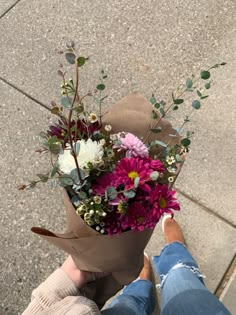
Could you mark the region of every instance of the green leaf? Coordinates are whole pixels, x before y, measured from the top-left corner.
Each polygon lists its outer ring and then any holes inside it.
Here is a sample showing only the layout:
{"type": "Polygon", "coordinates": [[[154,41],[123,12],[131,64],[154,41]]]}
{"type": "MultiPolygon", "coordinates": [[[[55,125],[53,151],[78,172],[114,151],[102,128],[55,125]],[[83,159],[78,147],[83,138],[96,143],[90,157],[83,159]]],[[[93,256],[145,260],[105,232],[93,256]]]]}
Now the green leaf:
{"type": "Polygon", "coordinates": [[[139,184],[140,178],[138,177],[136,177],[134,181],[134,187],[137,188],[139,184]]]}
{"type": "Polygon", "coordinates": [[[201,99],[205,99],[209,97],[209,95],[204,95],[206,96],[202,96],[201,99]]]}
{"type": "Polygon", "coordinates": [[[156,99],[153,94],[152,97],[150,99],[151,104],[155,105],[154,104],[156,103],[156,99]]]}
{"type": "Polygon", "coordinates": [[[185,147],[188,147],[189,146],[191,142],[190,139],[186,138],[185,138],[181,140],[181,144],[185,147]]]}
{"type": "Polygon", "coordinates": [[[226,62],[223,62],[219,65],[223,66],[227,64],[226,62]]]}
{"type": "Polygon", "coordinates": [[[189,77],[186,81],[186,85],[187,89],[191,89],[193,85],[193,83],[191,79],[189,77]]]}
{"type": "Polygon", "coordinates": [[[105,79],[109,76],[105,75],[104,74],[103,79],[105,79]]]}
{"type": "Polygon", "coordinates": [[[105,89],[105,85],[104,84],[101,84],[97,85],[96,89],[97,87],[97,90],[103,91],[105,89]]]}
{"type": "Polygon", "coordinates": [[[152,111],[150,115],[150,118],[153,119],[157,119],[158,117],[157,113],[154,111],[152,111]]]}
{"type": "Polygon", "coordinates": [[[163,147],[167,147],[167,144],[161,141],[157,140],[154,141],[155,145],[158,145],[163,147]]]}
{"type": "Polygon", "coordinates": [[[87,196],[86,192],[82,191],[80,191],[79,194],[78,194],[80,199],[82,200],[87,198],[87,196]]]}
{"type": "Polygon", "coordinates": [[[160,112],[162,117],[165,117],[165,110],[162,108],[160,108],[160,112]]]}
{"type": "Polygon", "coordinates": [[[157,133],[161,132],[161,127],[156,127],[158,128],[151,128],[150,131],[154,132],[152,133],[157,133]]]}
{"type": "Polygon", "coordinates": [[[82,67],[85,63],[86,62],[86,58],[81,56],[82,57],[78,57],[77,59],[77,63],[78,67],[82,67]]]}
{"type": "Polygon", "coordinates": [[[65,54],[65,57],[68,62],[68,63],[73,64],[75,64],[75,59],[76,57],[74,53],[70,52],[69,52],[65,54]]]}
{"type": "Polygon", "coordinates": [[[201,104],[198,100],[194,100],[192,103],[192,107],[196,109],[200,109],[201,105],[201,104]]]}
{"type": "Polygon", "coordinates": [[[176,105],[173,107],[173,110],[178,110],[179,107],[176,105]]]}
{"type": "Polygon", "coordinates": [[[73,185],[73,181],[70,177],[69,175],[63,174],[62,177],[59,177],[59,181],[62,187],[70,186],[73,185]]]}
{"type": "Polygon", "coordinates": [[[74,145],[74,150],[76,155],[78,155],[80,150],[80,143],[78,142],[77,141],[74,145]]]}
{"type": "Polygon", "coordinates": [[[42,131],[42,132],[39,133],[39,135],[42,139],[46,139],[47,140],[48,138],[48,134],[47,133],[42,131]]]}
{"type": "Polygon", "coordinates": [[[200,97],[202,97],[202,93],[198,90],[197,91],[197,95],[200,97]]]}
{"type": "Polygon", "coordinates": [[[159,109],[161,105],[159,104],[161,103],[155,103],[154,106],[156,109],[159,109]]]}
{"type": "Polygon", "coordinates": [[[135,191],[131,190],[127,191],[124,191],[123,194],[124,196],[130,199],[135,197],[136,193],[135,191]]]}
{"type": "Polygon", "coordinates": [[[206,80],[210,78],[210,76],[211,76],[209,71],[201,71],[200,75],[202,79],[206,80]]]}
{"type": "Polygon", "coordinates": [[[184,101],[184,99],[174,99],[173,103],[174,101],[174,104],[178,105],[183,103],[184,101]]]}
{"type": "Polygon", "coordinates": [[[56,162],[53,166],[53,168],[50,174],[50,177],[54,177],[59,170],[59,164],[56,162]]]}
{"type": "Polygon", "coordinates": [[[116,199],[116,198],[118,194],[118,193],[114,187],[111,186],[107,188],[106,191],[107,197],[109,200],[113,200],[116,199]]]}
{"type": "Polygon", "coordinates": [[[150,178],[152,181],[156,181],[157,180],[159,176],[159,172],[155,171],[154,171],[150,174],[150,178]]]}
{"type": "Polygon", "coordinates": [[[211,83],[209,82],[205,84],[205,88],[208,89],[210,89],[211,85],[211,83]]]}
{"type": "Polygon", "coordinates": [[[72,98],[67,96],[62,96],[61,99],[61,104],[66,108],[70,108],[72,103],[72,98]]]}
{"type": "Polygon", "coordinates": [[[42,182],[47,182],[48,180],[48,174],[43,175],[45,174],[37,174],[37,175],[40,179],[42,182]]]}

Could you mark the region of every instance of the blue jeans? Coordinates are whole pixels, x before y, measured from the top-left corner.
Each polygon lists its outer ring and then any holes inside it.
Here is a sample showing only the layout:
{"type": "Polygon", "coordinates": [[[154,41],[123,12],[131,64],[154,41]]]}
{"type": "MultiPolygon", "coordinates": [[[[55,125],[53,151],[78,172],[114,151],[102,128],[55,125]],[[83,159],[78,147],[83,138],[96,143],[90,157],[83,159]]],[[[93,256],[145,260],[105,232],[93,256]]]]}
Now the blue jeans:
{"type": "Polygon", "coordinates": [[[155,307],[155,300],[153,294],[153,286],[152,282],[145,280],[139,280],[135,281],[131,283],[123,289],[122,293],[113,300],[109,307],[101,311],[101,314],[106,315],[151,315],[155,307]]]}
{"type": "MultiPolygon", "coordinates": [[[[182,243],[174,242],[164,247],[160,255],[152,257],[155,269],[161,280],[161,315],[232,315],[224,306],[205,286],[200,273],[196,262],[182,243]]],[[[104,315],[151,315],[155,306],[155,300],[152,294],[153,286],[151,282],[144,280],[138,280],[129,284],[118,297],[114,299],[107,309],[100,311],[104,315]]]]}
{"type": "Polygon", "coordinates": [[[183,244],[175,242],[164,247],[159,257],[154,255],[153,260],[154,266],[161,280],[161,314],[164,315],[230,315],[230,313],[224,306],[204,285],[204,283],[196,262],[183,244]]]}

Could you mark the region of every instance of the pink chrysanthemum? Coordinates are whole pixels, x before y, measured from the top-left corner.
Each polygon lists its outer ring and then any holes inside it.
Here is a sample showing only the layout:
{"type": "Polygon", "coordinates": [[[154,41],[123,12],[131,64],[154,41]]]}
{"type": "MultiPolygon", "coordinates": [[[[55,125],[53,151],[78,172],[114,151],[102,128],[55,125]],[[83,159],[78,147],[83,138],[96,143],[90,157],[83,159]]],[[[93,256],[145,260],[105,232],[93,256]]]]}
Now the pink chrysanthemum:
{"type": "Polygon", "coordinates": [[[179,204],[174,196],[176,192],[174,191],[176,190],[169,190],[168,186],[164,185],[156,184],[156,185],[151,191],[148,197],[146,197],[146,200],[148,200],[149,206],[152,210],[152,212],[153,220],[157,223],[162,215],[165,213],[173,213],[172,209],[173,210],[180,210],[180,208],[179,204]]]}
{"type": "Polygon", "coordinates": [[[146,183],[146,181],[150,178],[150,174],[154,171],[150,168],[150,163],[145,159],[143,160],[139,158],[123,158],[117,165],[114,171],[114,180],[117,186],[123,184],[125,185],[125,189],[129,189],[133,187],[134,187],[134,182],[137,177],[139,178],[139,188],[146,191],[150,191],[150,187],[146,183]]]}
{"type": "Polygon", "coordinates": [[[121,133],[119,134],[118,135],[118,140],[119,144],[116,144],[112,147],[119,150],[120,151],[125,150],[126,152],[126,157],[142,157],[140,158],[148,157],[148,155],[149,155],[147,146],[137,137],[131,133],[121,133]]]}

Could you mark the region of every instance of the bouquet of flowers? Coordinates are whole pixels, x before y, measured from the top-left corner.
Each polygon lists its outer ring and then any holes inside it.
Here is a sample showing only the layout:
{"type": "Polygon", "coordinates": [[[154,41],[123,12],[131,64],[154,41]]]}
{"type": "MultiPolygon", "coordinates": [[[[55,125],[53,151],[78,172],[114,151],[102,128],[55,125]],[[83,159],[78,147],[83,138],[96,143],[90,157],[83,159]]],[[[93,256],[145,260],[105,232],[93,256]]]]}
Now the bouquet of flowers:
{"type": "Polygon", "coordinates": [[[46,174],[38,174],[38,180],[31,181],[28,185],[22,185],[19,189],[31,188],[40,182],[51,181],[53,186],[59,185],[64,188],[67,216],[68,232],[64,234],[57,234],[41,228],[33,228],[32,230],[67,252],[71,254],[80,269],[92,271],[110,271],[113,275],[105,280],[99,280],[90,296],[100,305],[122,286],[135,278],[141,269],[143,261],[142,254],[155,226],[164,213],[171,213],[175,210],[180,210],[179,204],[175,197],[175,192],[172,188],[184,161],[184,156],[188,152],[191,141],[192,132],[188,131],[183,137],[183,128],[190,120],[190,115],[186,116],[180,128],[174,129],[167,120],[167,115],[178,110],[185,101],[183,97],[184,93],[197,91],[197,98],[191,101],[192,110],[201,108],[201,100],[208,97],[196,83],[204,81],[204,92],[210,88],[210,70],[226,63],[221,63],[201,72],[198,78],[188,78],[182,91],[178,96],[172,95],[172,102],[168,105],[163,101],[157,101],[153,94],[149,102],[142,96],[136,93],[128,95],[106,112],[103,112],[105,82],[107,75],[102,70],[100,81],[95,90],[82,96],[79,92],[79,70],[89,59],[82,56],[77,56],[72,42],[66,49],[65,57],[75,68],[75,80],[71,79],[67,80],[65,71],[61,68],[58,72],[62,79],[62,96],[60,105],[52,101],[51,113],[58,117],[58,121],[41,134],[43,148],[37,151],[41,154],[49,152],[52,169],[46,174]],[[98,105],[98,111],[92,111],[86,106],[87,100],[92,98],[98,105]]]}

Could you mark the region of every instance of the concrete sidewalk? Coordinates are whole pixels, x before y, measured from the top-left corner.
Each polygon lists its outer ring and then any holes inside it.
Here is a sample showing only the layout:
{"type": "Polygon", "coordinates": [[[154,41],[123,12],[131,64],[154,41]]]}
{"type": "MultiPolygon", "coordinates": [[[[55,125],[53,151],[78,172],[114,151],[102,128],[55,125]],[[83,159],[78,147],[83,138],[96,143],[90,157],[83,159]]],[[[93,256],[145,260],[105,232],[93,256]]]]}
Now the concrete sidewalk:
{"type": "MultiPolygon", "coordinates": [[[[30,227],[40,225],[56,231],[62,231],[64,224],[64,214],[60,191],[42,185],[32,191],[20,192],[15,187],[48,167],[46,159],[38,157],[34,150],[40,147],[39,132],[47,128],[52,116],[46,108],[52,99],[57,100],[60,94],[60,79],[56,73],[63,56],[56,53],[69,39],[78,43],[82,53],[91,57],[81,74],[82,88],[85,91],[96,86],[100,69],[104,68],[109,76],[107,87],[109,96],[107,104],[111,105],[130,92],[138,90],[148,97],[155,90],[158,97],[167,99],[182,80],[199,71],[223,60],[229,64],[215,73],[209,99],[203,109],[196,113],[191,127],[196,131],[191,151],[176,186],[183,210],[176,216],[182,226],[188,247],[200,265],[202,273],[206,275],[206,284],[212,292],[220,292],[225,288],[222,297],[232,314],[236,314],[235,281],[233,260],[236,252],[235,179],[236,170],[235,157],[236,120],[235,116],[236,80],[236,0],[183,1],[151,0],[138,1],[114,0],[87,1],[73,0],[5,0],[0,3],[0,45],[1,49],[0,68],[0,82],[1,108],[0,132],[1,171],[0,184],[1,201],[0,290],[0,314],[9,315],[21,314],[29,302],[31,291],[63,261],[64,254],[31,233],[30,227]]],[[[157,254],[165,244],[159,224],[148,246],[149,255],[157,254]]]]}

